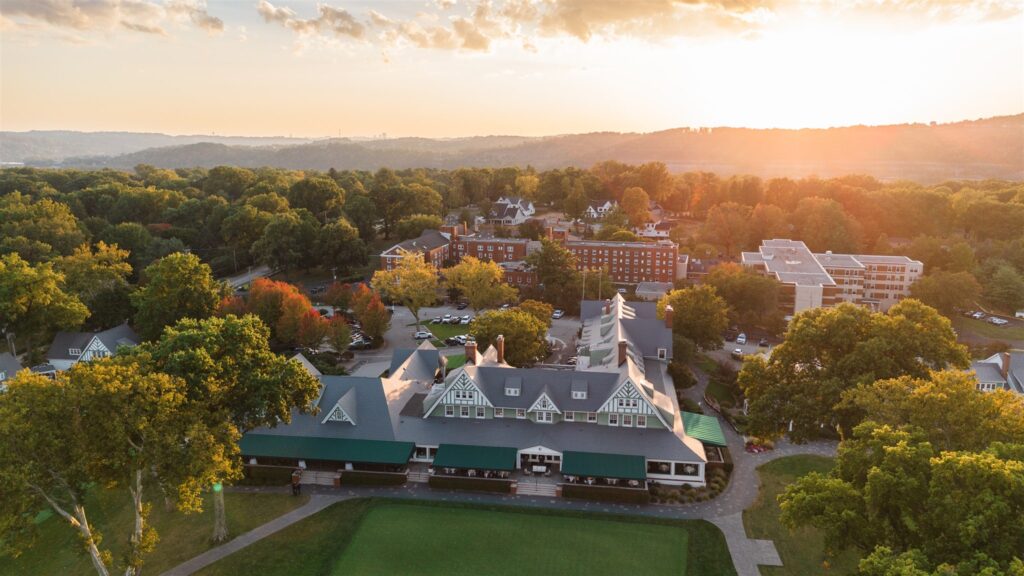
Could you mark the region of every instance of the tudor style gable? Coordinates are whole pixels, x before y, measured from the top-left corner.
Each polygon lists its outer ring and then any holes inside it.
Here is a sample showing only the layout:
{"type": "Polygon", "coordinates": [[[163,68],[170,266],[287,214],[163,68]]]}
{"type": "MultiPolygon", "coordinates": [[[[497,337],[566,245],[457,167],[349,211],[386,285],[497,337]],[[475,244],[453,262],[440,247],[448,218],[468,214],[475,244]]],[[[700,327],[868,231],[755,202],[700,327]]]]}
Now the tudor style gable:
{"type": "Polygon", "coordinates": [[[622,414],[652,416],[656,417],[665,427],[670,427],[659,410],[655,407],[644,393],[630,380],[626,378],[597,412],[611,414],[622,414]]]}
{"type": "Polygon", "coordinates": [[[541,411],[546,412],[552,412],[560,414],[563,413],[550,398],[546,392],[542,392],[540,395],[527,411],[530,412],[537,412],[541,411]]]}
{"type": "Polygon", "coordinates": [[[326,416],[322,419],[321,423],[334,422],[341,422],[356,425],[356,392],[355,388],[351,388],[341,396],[332,408],[327,411],[326,416]]]}
{"type": "Polygon", "coordinates": [[[490,401],[468,374],[463,370],[452,382],[446,385],[444,390],[424,413],[424,417],[430,416],[438,406],[446,405],[459,406],[477,406],[494,408],[490,401]]]}
{"type": "Polygon", "coordinates": [[[111,355],[112,351],[107,348],[100,339],[99,337],[94,335],[86,347],[82,351],[81,355],[78,357],[78,361],[88,361],[94,359],[107,357],[111,355]]]}

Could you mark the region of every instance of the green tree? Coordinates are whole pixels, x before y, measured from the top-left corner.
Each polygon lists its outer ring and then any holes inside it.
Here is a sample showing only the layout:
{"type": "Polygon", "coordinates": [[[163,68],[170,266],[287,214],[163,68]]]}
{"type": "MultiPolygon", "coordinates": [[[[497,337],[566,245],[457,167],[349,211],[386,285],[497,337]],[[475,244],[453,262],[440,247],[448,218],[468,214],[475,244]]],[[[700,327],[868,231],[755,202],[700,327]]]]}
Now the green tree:
{"type": "Polygon", "coordinates": [[[578,310],[580,295],[580,275],[576,266],[576,260],[572,253],[556,242],[543,239],[541,249],[527,256],[527,263],[533,268],[542,287],[542,293],[544,300],[559,308],[572,311],[578,310]]]}
{"type": "Polygon", "coordinates": [[[134,522],[125,535],[130,549],[122,561],[126,575],[139,574],[145,555],[156,545],[157,533],[147,522],[149,506],[145,497],[145,487],[156,485],[185,512],[201,511],[201,491],[217,479],[240,476],[237,454],[237,430],[226,422],[204,423],[201,413],[190,408],[185,400],[185,381],[163,373],[143,373],[135,363],[106,359],[77,365],[54,380],[25,372],[9,383],[7,392],[0,395],[0,429],[7,438],[17,438],[17,442],[0,442],[0,498],[5,503],[0,514],[3,547],[17,554],[32,540],[26,539],[37,529],[33,519],[40,509],[49,508],[78,533],[80,543],[99,575],[108,575],[114,561],[89,518],[96,510],[86,510],[86,494],[97,485],[125,491],[132,504],[134,522]]]}
{"type": "MultiPolygon", "coordinates": [[[[312,404],[319,391],[319,383],[298,361],[291,361],[271,351],[269,344],[269,329],[254,314],[241,317],[230,315],[224,318],[185,319],[166,329],[159,340],[136,347],[131,354],[151,364],[151,369],[178,377],[185,381],[186,401],[204,415],[209,426],[229,423],[243,434],[257,427],[272,427],[290,422],[293,409],[303,413],[315,409],[312,404]]],[[[223,541],[228,536],[222,491],[214,491],[215,518],[214,541],[223,541]]],[[[234,479],[226,476],[221,481],[234,479]]]]}
{"type": "Polygon", "coordinates": [[[222,196],[230,200],[241,198],[245,191],[255,180],[255,176],[251,170],[230,166],[218,166],[209,170],[202,183],[204,193],[222,196]]]}
{"type": "Polygon", "coordinates": [[[165,328],[184,318],[203,319],[212,315],[222,297],[227,295],[227,287],[214,279],[210,267],[193,254],[175,253],[155,262],[144,270],[145,284],[130,296],[135,310],[135,326],[145,340],[156,340],[165,328]]]}
{"type": "Polygon", "coordinates": [[[22,254],[23,258],[30,261],[40,261],[55,255],[66,255],[87,240],[83,229],[67,204],[44,198],[33,202],[32,197],[16,192],[0,195],[0,238],[4,239],[0,244],[3,254],[12,250],[3,249],[9,239],[24,238],[29,242],[20,245],[33,247],[30,253],[22,254]]]}
{"type": "Polygon", "coordinates": [[[401,251],[401,256],[397,265],[391,270],[379,270],[374,273],[372,284],[375,290],[392,301],[400,303],[408,308],[414,316],[418,328],[420,324],[418,313],[421,308],[434,303],[438,299],[439,279],[437,270],[418,252],[401,251]]]}
{"type": "Polygon", "coordinates": [[[789,227],[785,211],[780,207],[770,204],[763,204],[759,203],[754,208],[750,215],[747,226],[748,232],[746,246],[752,248],[760,245],[761,241],[767,239],[783,238],[789,236],[789,227]]]}
{"type": "Polygon", "coordinates": [[[327,322],[327,334],[326,336],[328,344],[338,353],[344,353],[348,348],[351,342],[351,329],[347,321],[344,316],[340,314],[336,314],[327,322]]]}
{"type": "Polygon", "coordinates": [[[466,256],[457,264],[442,271],[445,282],[449,288],[462,294],[471,307],[476,311],[485,308],[494,307],[517,298],[517,290],[504,282],[504,271],[496,262],[478,259],[471,256],[466,256]]]}
{"type": "Polygon", "coordinates": [[[402,240],[419,237],[425,230],[438,229],[442,226],[442,221],[440,217],[436,215],[426,214],[414,214],[403,218],[396,223],[395,227],[395,231],[399,239],[402,240]]]}
{"type": "Polygon", "coordinates": [[[532,240],[539,240],[547,235],[544,222],[542,220],[530,219],[519,225],[518,230],[518,236],[521,238],[526,238],[532,240]]]}
{"type": "Polygon", "coordinates": [[[475,319],[471,330],[481,350],[485,350],[494,343],[499,335],[504,336],[505,362],[513,366],[524,367],[532,365],[547,356],[546,339],[547,326],[529,312],[517,309],[510,309],[502,311],[489,311],[482,314],[475,319]]]}
{"type": "Polygon", "coordinates": [[[317,251],[320,255],[322,266],[348,276],[355,267],[366,264],[368,255],[366,245],[359,237],[358,230],[348,222],[344,220],[337,220],[323,226],[318,232],[317,251]]]}
{"type": "Polygon", "coordinates": [[[319,259],[315,253],[319,228],[317,220],[308,211],[300,209],[274,215],[264,229],[263,235],[251,248],[252,255],[259,261],[275,269],[291,270],[312,268],[319,259]]]}
{"type": "Polygon", "coordinates": [[[563,197],[563,210],[567,218],[572,219],[578,219],[582,218],[587,207],[588,201],[583,184],[581,180],[577,180],[573,183],[568,195],[563,197]]]}
{"type": "Polygon", "coordinates": [[[759,324],[772,328],[778,327],[782,319],[778,305],[779,283],[773,278],[758,274],[735,263],[725,263],[711,268],[705,280],[725,301],[740,322],[747,324],[759,324]]]}
{"type": "Polygon", "coordinates": [[[1024,308],[1024,276],[1008,265],[1004,265],[998,268],[985,285],[984,291],[986,299],[999,308],[1006,311],[1014,311],[1024,308]]]}
{"type": "Polygon", "coordinates": [[[755,357],[746,360],[737,380],[749,402],[750,433],[774,437],[790,426],[790,438],[799,442],[815,436],[824,427],[838,427],[848,431],[860,420],[859,412],[843,410],[839,403],[844,391],[875,380],[908,376],[925,379],[931,370],[968,367],[969,359],[965,348],[957,343],[950,321],[933,309],[913,299],[907,299],[894,306],[885,314],[872,312],[851,304],[808,310],[797,314],[790,323],[783,342],[773,350],[770,359],[755,357]]]}
{"type": "Polygon", "coordinates": [[[628,217],[630,225],[634,227],[642,226],[650,217],[649,207],[650,199],[647,193],[643,188],[637,187],[626,188],[623,194],[620,206],[628,217]]]}
{"type": "Polygon", "coordinates": [[[800,200],[792,216],[792,222],[798,238],[806,243],[812,251],[821,252],[828,250],[847,253],[857,253],[861,244],[861,228],[858,222],[845,211],[842,205],[833,200],[816,197],[809,197],[800,200]]]}
{"type": "Polygon", "coordinates": [[[942,270],[938,270],[920,278],[911,286],[911,296],[947,315],[951,315],[958,309],[964,309],[972,307],[982,293],[982,287],[970,272],[949,272],[942,270]]]}
{"type": "Polygon", "coordinates": [[[540,301],[531,299],[527,299],[520,303],[517,308],[530,314],[545,324],[546,328],[550,328],[552,321],[552,315],[555,309],[550,304],[540,301]]]}
{"type": "Polygon", "coordinates": [[[65,291],[63,274],[55,271],[50,263],[33,266],[16,254],[0,255],[0,329],[5,334],[13,333],[23,339],[30,351],[38,338],[60,329],[70,330],[81,325],[89,315],[89,311],[76,296],[65,291]]]}
{"type": "Polygon", "coordinates": [[[220,230],[221,236],[227,246],[232,252],[232,264],[247,265],[253,261],[252,246],[263,237],[265,229],[273,218],[273,213],[262,211],[251,205],[234,206],[222,222],[220,230]]]}
{"type": "Polygon", "coordinates": [[[674,337],[682,340],[682,346],[676,346],[672,356],[680,359],[688,357],[688,349],[710,350],[721,347],[723,334],[728,326],[728,305],[716,292],[714,288],[708,285],[700,285],[692,287],[670,291],[657,302],[658,316],[664,319],[668,305],[672,307],[672,326],[674,337]]]}
{"type": "Polygon", "coordinates": [[[706,220],[701,229],[700,236],[701,240],[720,247],[726,256],[731,257],[736,255],[739,249],[745,246],[749,233],[748,229],[751,212],[751,207],[732,202],[727,202],[713,206],[708,212],[706,220]]]}
{"type": "Polygon", "coordinates": [[[345,208],[345,212],[349,220],[356,226],[359,231],[359,236],[366,242],[370,242],[376,238],[376,225],[379,219],[377,215],[377,209],[372,200],[365,194],[349,194],[346,201],[345,208]]]}
{"type": "Polygon", "coordinates": [[[323,224],[331,218],[340,217],[344,204],[345,192],[332,178],[317,176],[301,179],[289,188],[287,199],[293,208],[307,210],[323,224]]]}
{"type": "Polygon", "coordinates": [[[86,243],[79,247],[70,255],[59,258],[55,261],[55,268],[65,275],[65,287],[77,296],[91,312],[90,324],[98,328],[108,328],[124,321],[130,316],[131,304],[129,298],[131,291],[128,279],[132,272],[131,266],[127,261],[128,251],[119,249],[116,245],[108,245],[101,241],[96,244],[95,251],[86,243]]]}

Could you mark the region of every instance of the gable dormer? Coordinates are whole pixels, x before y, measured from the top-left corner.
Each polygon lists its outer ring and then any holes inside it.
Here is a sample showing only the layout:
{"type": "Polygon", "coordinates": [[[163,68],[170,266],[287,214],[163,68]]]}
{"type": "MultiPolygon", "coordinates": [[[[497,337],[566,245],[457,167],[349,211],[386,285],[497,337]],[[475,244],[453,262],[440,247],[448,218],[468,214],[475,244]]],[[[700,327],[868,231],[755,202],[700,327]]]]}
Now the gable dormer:
{"type": "Polygon", "coordinates": [[[571,398],[574,400],[587,400],[589,392],[587,380],[581,379],[576,379],[574,378],[571,383],[571,398]]]}
{"type": "Polygon", "coordinates": [[[504,394],[507,397],[517,397],[521,395],[522,389],[522,377],[509,377],[505,379],[504,394]]]}
{"type": "Polygon", "coordinates": [[[557,406],[551,399],[546,390],[534,401],[528,411],[531,412],[552,412],[561,414],[561,410],[557,406]]]}
{"type": "Polygon", "coordinates": [[[347,390],[327,412],[321,423],[334,422],[341,422],[356,425],[356,390],[354,387],[347,390]]]}
{"type": "Polygon", "coordinates": [[[445,385],[444,390],[424,412],[424,418],[429,417],[439,405],[462,406],[477,406],[493,408],[493,405],[487,397],[467,373],[464,369],[457,377],[445,385]]]}
{"type": "MultiPolygon", "coordinates": [[[[644,416],[645,420],[651,415],[667,427],[671,427],[662,414],[646,395],[641,388],[638,387],[627,377],[611,395],[598,411],[612,415],[629,415],[628,419],[624,416],[620,423],[625,426],[633,426],[637,421],[634,416],[644,416]]],[[[615,418],[613,425],[619,425],[619,419],[615,418]]],[[[612,422],[611,417],[608,422],[612,422]]]]}

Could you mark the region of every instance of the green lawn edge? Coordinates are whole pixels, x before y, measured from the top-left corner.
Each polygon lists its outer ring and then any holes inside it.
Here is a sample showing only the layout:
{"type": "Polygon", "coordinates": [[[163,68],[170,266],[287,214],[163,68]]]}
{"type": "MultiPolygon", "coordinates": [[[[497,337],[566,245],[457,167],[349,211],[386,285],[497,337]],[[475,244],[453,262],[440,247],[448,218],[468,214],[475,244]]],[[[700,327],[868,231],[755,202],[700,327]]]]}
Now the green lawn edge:
{"type": "Polygon", "coordinates": [[[828,473],[834,467],[835,459],[827,457],[812,455],[797,455],[780,458],[760,465],[757,469],[761,482],[759,493],[753,505],[743,512],[743,522],[748,537],[756,539],[768,539],[773,541],[783,563],[782,567],[759,566],[761,576],[802,576],[808,574],[850,574],[856,572],[859,559],[856,553],[848,551],[833,557],[826,557],[822,535],[814,528],[804,527],[791,531],[779,522],[779,505],[776,497],[790,484],[810,472],[828,473]]]}
{"type": "Polygon", "coordinates": [[[391,498],[360,498],[341,501],[216,563],[197,573],[201,576],[226,576],[256,572],[266,576],[281,574],[301,574],[330,576],[334,566],[358,530],[367,513],[377,505],[395,505],[463,509],[609,521],[680,527],[687,531],[687,576],[735,576],[736,572],[722,532],[711,523],[703,520],[681,520],[619,514],[525,507],[521,506],[391,498]]]}

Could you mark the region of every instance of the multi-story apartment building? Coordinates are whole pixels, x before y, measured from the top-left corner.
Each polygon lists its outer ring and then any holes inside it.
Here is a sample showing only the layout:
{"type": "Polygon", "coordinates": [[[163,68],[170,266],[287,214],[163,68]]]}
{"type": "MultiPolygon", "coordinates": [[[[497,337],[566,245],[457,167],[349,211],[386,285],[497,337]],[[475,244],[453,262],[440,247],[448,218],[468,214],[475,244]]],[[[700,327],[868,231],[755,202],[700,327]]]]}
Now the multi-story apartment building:
{"type": "Polygon", "coordinates": [[[783,286],[782,308],[790,315],[806,309],[832,306],[842,302],[848,302],[868,306],[876,310],[886,310],[909,294],[910,286],[923,274],[923,263],[903,256],[868,255],[824,253],[813,254],[803,242],[785,239],[764,240],[758,252],[743,252],[742,264],[775,277],[783,286]]]}
{"type": "Polygon", "coordinates": [[[589,270],[606,268],[614,282],[635,284],[641,282],[673,282],[676,278],[679,254],[677,244],[667,240],[655,242],[618,242],[581,240],[565,242],[565,247],[576,257],[578,270],[589,270]]]}
{"type": "Polygon", "coordinates": [[[460,260],[467,256],[472,256],[482,260],[490,260],[498,263],[518,261],[524,260],[528,254],[530,241],[526,239],[485,237],[473,235],[459,237],[454,240],[452,250],[452,255],[455,260],[460,260]]]}
{"type": "Polygon", "coordinates": [[[419,252],[423,254],[425,260],[438,268],[443,268],[451,258],[451,235],[435,230],[426,230],[419,237],[406,240],[397,244],[380,254],[381,262],[381,269],[390,270],[396,266],[403,252],[419,252]]]}

